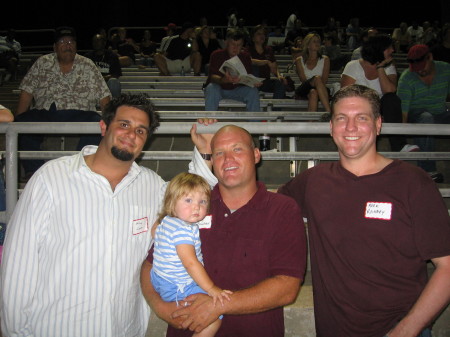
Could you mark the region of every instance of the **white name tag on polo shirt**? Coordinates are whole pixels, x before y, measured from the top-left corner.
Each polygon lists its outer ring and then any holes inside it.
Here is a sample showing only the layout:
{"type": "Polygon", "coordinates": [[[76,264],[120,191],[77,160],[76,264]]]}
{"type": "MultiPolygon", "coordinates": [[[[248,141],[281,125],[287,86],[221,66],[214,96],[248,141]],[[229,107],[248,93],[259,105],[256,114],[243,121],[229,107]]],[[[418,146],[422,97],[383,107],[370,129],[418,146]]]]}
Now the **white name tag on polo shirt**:
{"type": "Polygon", "coordinates": [[[382,202],[367,202],[365,212],[365,217],[368,218],[386,220],[391,220],[392,210],[392,203],[382,202]]]}
{"type": "Polygon", "coordinates": [[[135,235],[143,233],[148,231],[148,219],[149,218],[145,217],[144,218],[133,220],[132,225],[132,234],[135,235]]]}
{"type": "Polygon", "coordinates": [[[199,229],[210,229],[211,227],[212,221],[212,217],[211,215],[207,215],[202,221],[198,222],[199,229]]]}

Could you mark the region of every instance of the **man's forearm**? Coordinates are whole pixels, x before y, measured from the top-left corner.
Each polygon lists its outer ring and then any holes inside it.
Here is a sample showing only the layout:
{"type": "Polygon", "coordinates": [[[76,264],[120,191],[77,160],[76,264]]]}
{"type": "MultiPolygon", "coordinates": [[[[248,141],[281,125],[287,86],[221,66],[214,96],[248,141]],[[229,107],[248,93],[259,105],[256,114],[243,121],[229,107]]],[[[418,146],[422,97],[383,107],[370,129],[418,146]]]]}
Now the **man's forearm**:
{"type": "Polygon", "coordinates": [[[297,278],[283,275],[279,275],[267,279],[259,283],[252,287],[238,291],[235,294],[231,295],[231,301],[227,301],[224,305],[224,314],[249,314],[267,311],[268,310],[290,304],[294,302],[300,289],[301,280],[297,278]]]}
{"type": "Polygon", "coordinates": [[[390,337],[411,337],[416,336],[434,320],[450,301],[450,256],[434,259],[433,262],[437,261],[436,268],[422,293],[410,311],[388,335],[390,337]]]}
{"type": "Polygon", "coordinates": [[[20,94],[19,99],[18,105],[16,111],[16,116],[25,112],[30,108],[33,97],[33,95],[23,90],[22,90],[20,94]]]}

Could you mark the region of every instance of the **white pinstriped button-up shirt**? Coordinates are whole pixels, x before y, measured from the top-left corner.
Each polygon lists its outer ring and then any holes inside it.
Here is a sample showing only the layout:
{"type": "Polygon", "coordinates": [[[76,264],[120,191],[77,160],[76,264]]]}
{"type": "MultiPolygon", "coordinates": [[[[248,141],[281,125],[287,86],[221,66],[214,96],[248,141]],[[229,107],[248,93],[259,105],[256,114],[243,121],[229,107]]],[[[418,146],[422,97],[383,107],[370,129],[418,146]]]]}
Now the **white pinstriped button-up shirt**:
{"type": "Polygon", "coordinates": [[[97,147],[87,146],[80,154],[58,158],[47,163],[37,171],[27,185],[15,209],[7,230],[1,271],[2,289],[1,318],[4,335],[10,336],[57,337],[69,336],[86,337],[120,336],[128,337],[145,335],[150,312],[140,290],[140,267],[151,245],[150,229],[157,216],[165,187],[165,182],[153,171],[133,163],[127,176],[112,190],[106,178],[93,172],[87,167],[83,156],[95,152],[97,147]]]}

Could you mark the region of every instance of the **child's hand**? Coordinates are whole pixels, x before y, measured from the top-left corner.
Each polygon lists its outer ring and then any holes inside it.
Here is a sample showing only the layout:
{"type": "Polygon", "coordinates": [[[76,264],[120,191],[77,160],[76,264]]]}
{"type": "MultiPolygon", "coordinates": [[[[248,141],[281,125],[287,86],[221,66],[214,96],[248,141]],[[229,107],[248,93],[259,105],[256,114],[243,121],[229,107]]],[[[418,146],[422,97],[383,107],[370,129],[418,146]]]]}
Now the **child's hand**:
{"type": "Polygon", "coordinates": [[[215,305],[217,301],[218,299],[223,306],[224,302],[223,303],[224,298],[228,300],[231,300],[229,296],[229,295],[233,293],[232,291],[228,290],[223,290],[216,286],[214,286],[208,291],[208,295],[212,297],[214,305],[215,305]]]}

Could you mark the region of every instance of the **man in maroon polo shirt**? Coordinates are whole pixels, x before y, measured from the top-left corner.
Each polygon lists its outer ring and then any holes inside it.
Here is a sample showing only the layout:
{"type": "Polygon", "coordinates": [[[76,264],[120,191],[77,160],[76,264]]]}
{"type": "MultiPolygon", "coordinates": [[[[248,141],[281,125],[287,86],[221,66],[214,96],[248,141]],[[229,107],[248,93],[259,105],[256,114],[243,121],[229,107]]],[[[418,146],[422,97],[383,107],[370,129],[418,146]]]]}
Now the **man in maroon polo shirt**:
{"type": "Polygon", "coordinates": [[[175,303],[163,302],[150,284],[151,255],[149,260],[144,262],[141,274],[141,283],[144,296],[157,315],[169,323],[167,337],[191,336],[193,331],[199,332],[220,316],[224,315],[221,328],[216,336],[280,337],[284,335],[283,306],[295,301],[304,275],[306,263],[306,244],[304,224],[298,207],[292,199],[266,190],[265,185],[256,180],[256,165],[260,160],[260,152],[254,145],[251,135],[245,130],[236,126],[229,125],[220,129],[209,142],[211,137],[197,134],[194,125],[191,134],[196,147],[190,168],[208,179],[211,185],[215,185],[211,198],[211,217],[200,228],[205,267],[209,275],[217,286],[234,291],[230,301],[225,301],[224,305],[214,304],[211,297],[201,294],[192,296],[178,303],[183,307],[177,307],[175,303]],[[213,168],[214,176],[204,162],[204,158],[213,168]]]}

